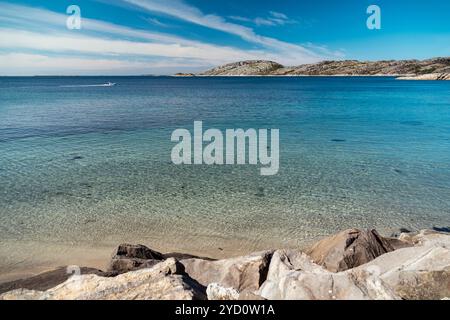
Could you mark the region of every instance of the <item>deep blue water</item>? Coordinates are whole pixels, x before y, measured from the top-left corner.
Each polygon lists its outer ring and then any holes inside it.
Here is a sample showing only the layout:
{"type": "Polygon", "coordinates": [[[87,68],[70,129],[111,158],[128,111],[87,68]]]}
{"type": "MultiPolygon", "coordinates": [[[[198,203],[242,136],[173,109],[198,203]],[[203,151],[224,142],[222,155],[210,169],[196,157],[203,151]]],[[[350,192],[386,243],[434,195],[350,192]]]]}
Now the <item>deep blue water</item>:
{"type": "MultiPolygon", "coordinates": [[[[404,81],[383,77],[216,78],[127,77],[32,77],[28,78],[0,78],[0,257],[10,265],[20,264],[20,259],[6,256],[12,245],[20,250],[20,243],[33,243],[35,250],[53,243],[81,246],[114,245],[123,241],[141,242],[160,250],[173,250],[211,254],[223,255],[238,251],[246,252],[267,247],[296,246],[347,227],[372,227],[386,233],[395,227],[418,228],[450,225],[450,82],[404,81]],[[280,170],[277,176],[265,177],[259,175],[259,166],[174,166],[170,160],[172,130],[179,128],[192,129],[194,120],[202,120],[205,128],[280,128],[280,170]],[[113,87],[90,87],[109,81],[118,83],[113,87]]],[[[27,261],[32,264],[34,254],[27,254],[27,261]]]]}

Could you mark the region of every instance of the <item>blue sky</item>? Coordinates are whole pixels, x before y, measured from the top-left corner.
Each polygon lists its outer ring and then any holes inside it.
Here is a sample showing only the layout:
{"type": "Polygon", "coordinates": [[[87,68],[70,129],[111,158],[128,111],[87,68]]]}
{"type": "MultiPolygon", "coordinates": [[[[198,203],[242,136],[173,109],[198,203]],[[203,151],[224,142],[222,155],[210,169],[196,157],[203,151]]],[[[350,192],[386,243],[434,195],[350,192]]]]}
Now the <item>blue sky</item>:
{"type": "Polygon", "coordinates": [[[303,0],[231,0],[227,1],[211,0],[64,0],[24,1],[0,1],[0,75],[70,74],[77,75],[116,74],[167,74],[203,70],[219,64],[248,59],[271,59],[286,65],[294,65],[333,59],[379,60],[384,59],[423,59],[439,56],[450,56],[450,1],[436,0],[303,0]],[[381,30],[369,30],[366,26],[367,15],[366,10],[371,3],[381,7],[381,30]],[[67,7],[74,4],[81,8],[81,30],[70,30],[66,27],[67,7]]]}

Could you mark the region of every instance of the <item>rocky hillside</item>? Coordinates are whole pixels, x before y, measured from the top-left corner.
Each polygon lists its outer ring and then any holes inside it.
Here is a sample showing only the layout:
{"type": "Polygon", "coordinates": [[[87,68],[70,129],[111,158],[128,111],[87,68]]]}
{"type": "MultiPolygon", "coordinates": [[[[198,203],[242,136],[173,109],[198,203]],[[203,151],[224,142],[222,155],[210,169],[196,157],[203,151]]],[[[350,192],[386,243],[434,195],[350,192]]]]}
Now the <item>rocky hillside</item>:
{"type": "Polygon", "coordinates": [[[429,230],[413,233],[403,230],[395,237],[383,237],[374,230],[348,229],[318,242],[305,251],[294,249],[270,250],[222,260],[214,260],[180,254],[163,254],[141,245],[122,244],[115,251],[107,271],[83,268],[82,275],[62,276],[60,269],[30,278],[0,285],[0,300],[21,299],[43,300],[86,299],[102,300],[109,299],[162,299],[191,300],[195,299],[224,300],[265,300],[294,299],[311,300],[386,299],[391,300],[446,299],[450,296],[450,233],[429,230]]]}
{"type": "MultiPolygon", "coordinates": [[[[307,64],[296,66],[284,66],[278,63],[272,61],[256,60],[251,60],[232,63],[217,67],[199,74],[201,76],[288,76],[309,75],[326,76],[324,75],[336,76],[341,75],[354,76],[381,75],[404,76],[415,76],[431,74],[436,74],[436,79],[448,79],[448,74],[450,74],[450,57],[444,58],[436,58],[424,60],[397,60],[375,61],[359,61],[355,60],[333,61],[325,61],[313,64],[307,64]]],[[[431,77],[424,77],[425,80],[431,77]]]]}
{"type": "Polygon", "coordinates": [[[252,75],[267,75],[274,74],[278,70],[285,68],[280,64],[272,61],[258,60],[250,60],[246,61],[243,61],[232,63],[217,67],[202,73],[199,75],[210,76],[229,76],[252,75]]]}

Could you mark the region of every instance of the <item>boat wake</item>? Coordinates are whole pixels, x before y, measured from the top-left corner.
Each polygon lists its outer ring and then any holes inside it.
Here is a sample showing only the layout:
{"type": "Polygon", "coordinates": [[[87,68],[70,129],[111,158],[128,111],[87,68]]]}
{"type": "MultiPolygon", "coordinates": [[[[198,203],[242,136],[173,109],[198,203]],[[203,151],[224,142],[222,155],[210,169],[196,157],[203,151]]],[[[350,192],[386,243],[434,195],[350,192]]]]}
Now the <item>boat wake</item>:
{"type": "Polygon", "coordinates": [[[116,83],[115,83],[107,82],[109,83],[99,84],[95,84],[77,85],[64,85],[58,87],[65,88],[72,88],[89,87],[111,87],[116,85],[116,83]]]}

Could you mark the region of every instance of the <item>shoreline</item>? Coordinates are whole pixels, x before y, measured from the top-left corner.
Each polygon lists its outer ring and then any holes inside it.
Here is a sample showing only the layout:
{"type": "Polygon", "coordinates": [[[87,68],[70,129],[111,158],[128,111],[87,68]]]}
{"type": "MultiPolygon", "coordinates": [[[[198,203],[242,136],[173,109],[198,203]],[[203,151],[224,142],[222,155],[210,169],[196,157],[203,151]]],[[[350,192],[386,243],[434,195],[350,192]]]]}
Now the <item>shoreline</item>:
{"type": "MultiPolygon", "coordinates": [[[[307,239],[297,240],[292,240],[284,244],[278,241],[276,245],[270,245],[271,241],[267,241],[257,246],[251,246],[247,241],[243,244],[241,239],[214,239],[218,241],[201,248],[200,244],[187,246],[179,245],[169,241],[156,242],[151,239],[144,239],[140,240],[133,237],[128,237],[121,240],[110,240],[104,243],[81,243],[76,246],[68,242],[36,241],[21,242],[13,241],[3,241],[0,247],[0,258],[4,260],[9,258],[11,262],[0,266],[0,284],[32,277],[44,272],[51,271],[62,266],[74,265],[105,270],[112,253],[119,243],[131,243],[144,245],[165,254],[178,253],[217,260],[233,258],[250,254],[254,252],[269,250],[276,248],[304,250],[319,240],[339,231],[338,230],[320,233],[307,239]],[[14,253],[23,253],[27,254],[15,256],[14,253]]],[[[388,237],[402,228],[377,228],[384,237],[388,237]]],[[[417,232],[421,229],[413,228],[412,232],[417,232]]]]}
{"type": "Polygon", "coordinates": [[[96,268],[92,266],[74,266],[82,272],[76,277],[67,271],[74,270],[72,266],[48,269],[33,276],[0,283],[0,300],[19,299],[94,299],[156,299],[199,300],[282,299],[332,300],[339,299],[386,299],[390,300],[405,299],[442,299],[450,296],[450,277],[448,268],[450,264],[450,228],[445,227],[412,232],[402,228],[389,237],[382,236],[374,229],[349,229],[328,236],[304,248],[271,249],[217,260],[183,253],[161,253],[143,245],[133,244],[121,244],[113,251],[106,268],[96,268]],[[382,278],[384,288],[375,289],[370,285],[373,275],[366,273],[376,267],[379,272],[374,276],[382,278]],[[290,285],[279,287],[279,281],[288,281],[290,285]],[[324,288],[330,285],[332,289],[329,294],[324,288]],[[146,285],[134,285],[136,281],[146,285]]]}
{"type": "Polygon", "coordinates": [[[290,74],[282,75],[271,74],[259,75],[248,75],[244,74],[236,75],[207,75],[195,74],[193,75],[172,75],[169,77],[181,78],[185,77],[186,78],[193,78],[198,77],[198,78],[221,77],[277,77],[284,77],[288,78],[297,77],[334,77],[338,78],[343,77],[409,77],[416,76],[413,74],[381,74],[369,75],[371,74],[366,75],[352,74],[354,75],[348,74],[315,75],[301,74],[296,74],[288,75],[290,74]]]}

